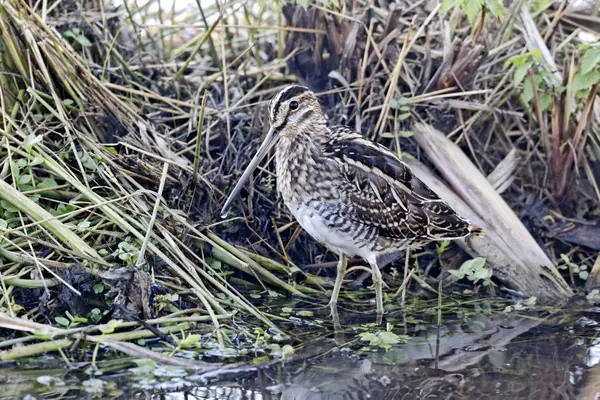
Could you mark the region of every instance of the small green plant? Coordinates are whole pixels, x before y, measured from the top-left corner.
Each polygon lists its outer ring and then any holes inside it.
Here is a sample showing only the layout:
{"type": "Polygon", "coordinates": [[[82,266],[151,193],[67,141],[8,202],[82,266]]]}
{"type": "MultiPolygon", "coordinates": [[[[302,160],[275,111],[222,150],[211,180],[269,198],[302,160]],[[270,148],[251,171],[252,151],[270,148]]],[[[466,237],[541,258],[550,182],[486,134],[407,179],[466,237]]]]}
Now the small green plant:
{"type": "Polygon", "coordinates": [[[103,293],[105,289],[105,287],[103,283],[96,283],[98,284],[94,284],[92,290],[93,288],[94,293],[99,294],[103,293]]]}
{"type": "Polygon", "coordinates": [[[487,286],[491,284],[491,277],[493,276],[493,272],[491,268],[485,268],[486,258],[479,257],[464,262],[458,270],[450,270],[449,272],[453,275],[459,279],[467,278],[467,279],[475,284],[482,280],[482,286],[487,286]]]}
{"type": "Polygon", "coordinates": [[[281,311],[280,315],[285,316],[289,316],[293,311],[293,309],[289,307],[283,307],[281,310],[281,311]]]}
{"type": "Polygon", "coordinates": [[[571,261],[569,257],[565,254],[561,254],[561,261],[558,265],[558,268],[562,270],[569,270],[571,274],[578,277],[582,280],[587,280],[589,276],[588,267],[584,264],[579,265],[571,261]]]}
{"type": "Polygon", "coordinates": [[[392,348],[392,346],[401,343],[405,343],[411,338],[405,335],[398,335],[392,332],[394,326],[388,323],[385,331],[367,332],[360,333],[359,336],[361,341],[368,342],[368,346],[371,347],[380,348],[386,350],[386,351],[392,348]]]}
{"type": "Polygon", "coordinates": [[[600,304],[600,290],[598,289],[593,289],[586,297],[586,299],[589,303],[593,305],[597,305],[600,304]]]}
{"type": "Polygon", "coordinates": [[[68,311],[66,311],[65,314],[68,317],[56,317],[55,320],[58,324],[69,329],[77,326],[81,323],[87,323],[89,319],[82,317],[74,316],[68,311]]]}
{"type": "Polygon", "coordinates": [[[261,183],[265,186],[266,189],[268,194],[270,194],[274,193],[275,189],[275,180],[274,176],[269,174],[261,179],[261,183]]]}
{"type": "Polygon", "coordinates": [[[234,273],[234,271],[229,268],[228,268],[227,264],[223,264],[220,260],[214,259],[213,260],[212,258],[207,260],[208,265],[216,271],[217,271],[220,276],[225,277],[234,273]]]}
{"type": "MultiPolygon", "coordinates": [[[[17,304],[13,296],[10,296],[10,299],[8,307],[10,307],[10,309],[6,307],[6,303],[5,303],[1,306],[0,307],[0,313],[6,314],[10,315],[11,311],[10,310],[12,310],[13,315],[17,315],[21,310],[22,312],[23,308],[21,305],[17,304]]],[[[0,267],[4,263],[0,260],[0,267]]]]}
{"type": "MultiPolygon", "coordinates": [[[[573,81],[573,88],[577,91],[587,91],[595,84],[600,81],[600,71],[598,71],[598,66],[600,62],[600,44],[596,43],[597,44],[581,44],[580,49],[583,53],[581,60],[580,70],[577,72],[573,81]]],[[[582,96],[585,96],[585,92],[582,96]]]]}
{"type": "Polygon", "coordinates": [[[294,353],[294,349],[291,345],[287,344],[282,346],[276,343],[265,345],[265,349],[269,350],[271,356],[277,357],[281,357],[282,361],[291,360],[294,353]]]}
{"type": "Polygon", "coordinates": [[[114,333],[115,329],[119,327],[121,325],[122,321],[123,320],[113,320],[115,319],[111,320],[107,323],[99,326],[100,331],[104,334],[109,334],[114,333]]]}
{"type": "Polygon", "coordinates": [[[255,341],[253,346],[255,350],[258,350],[263,348],[269,343],[272,338],[272,336],[266,331],[260,328],[255,328],[254,331],[255,341]]]}
{"type": "Polygon", "coordinates": [[[176,312],[180,310],[175,305],[180,299],[179,294],[175,293],[170,294],[157,295],[154,300],[155,304],[155,312],[158,314],[165,308],[172,312],[176,312]]]}
{"type": "Polygon", "coordinates": [[[445,250],[449,247],[450,243],[450,241],[449,240],[445,240],[436,244],[436,247],[438,259],[440,266],[442,265],[442,255],[445,250]]]}
{"type": "Polygon", "coordinates": [[[474,25],[477,15],[481,12],[486,13],[490,13],[501,20],[505,11],[502,1],[498,0],[443,0],[441,9],[441,13],[445,13],[452,9],[459,7],[465,12],[471,25],[474,25]]]}
{"type": "Polygon", "coordinates": [[[113,251],[113,256],[118,258],[123,261],[125,261],[128,265],[133,266],[137,260],[140,250],[137,245],[127,240],[119,243],[118,248],[114,253],[113,251]]]}
{"type": "Polygon", "coordinates": [[[182,335],[182,339],[178,339],[176,336],[172,335],[173,338],[177,344],[175,351],[182,349],[187,349],[195,347],[198,347],[200,343],[199,343],[203,336],[199,334],[190,334],[186,336],[184,332],[182,335]]]}
{"type": "Polygon", "coordinates": [[[95,308],[91,310],[89,314],[89,318],[95,323],[97,323],[101,320],[102,316],[102,312],[99,308],[95,308]]]}
{"type": "Polygon", "coordinates": [[[546,63],[543,60],[541,52],[538,48],[531,51],[508,58],[504,65],[504,69],[514,66],[515,68],[513,76],[513,86],[517,87],[523,84],[523,102],[529,104],[535,96],[534,83],[538,90],[541,111],[548,110],[552,103],[552,91],[561,92],[565,90],[556,80],[555,75],[549,72],[549,68],[539,68],[546,63]],[[533,68],[533,79],[526,79],[531,69],[533,68]]]}
{"type": "Polygon", "coordinates": [[[93,45],[92,44],[87,37],[83,34],[79,28],[75,27],[74,27],[69,30],[63,32],[63,36],[73,39],[73,41],[77,43],[83,47],[90,47],[93,45]]]}
{"type": "Polygon", "coordinates": [[[548,4],[552,2],[552,0],[532,0],[531,5],[531,12],[536,13],[540,12],[545,9],[548,4]]]}
{"type": "Polygon", "coordinates": [[[537,301],[537,297],[533,296],[531,296],[526,300],[522,302],[520,301],[513,305],[508,306],[505,308],[504,313],[510,313],[514,311],[521,311],[526,310],[531,308],[535,305],[537,301]]]}

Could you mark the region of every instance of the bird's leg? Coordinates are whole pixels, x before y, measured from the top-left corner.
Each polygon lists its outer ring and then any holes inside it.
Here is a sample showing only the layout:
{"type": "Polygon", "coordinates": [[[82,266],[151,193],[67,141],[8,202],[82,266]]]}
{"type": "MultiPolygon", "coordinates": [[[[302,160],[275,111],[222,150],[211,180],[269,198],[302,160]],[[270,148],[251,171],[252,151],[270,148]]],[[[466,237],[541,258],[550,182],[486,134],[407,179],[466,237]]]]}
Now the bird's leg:
{"type": "MultiPolygon", "coordinates": [[[[342,330],[337,309],[337,305],[333,304],[334,305],[330,305],[330,316],[331,316],[335,332],[341,332],[342,330]]],[[[336,343],[338,342],[337,338],[335,338],[336,343]]]]}
{"type": "Polygon", "coordinates": [[[372,274],[373,282],[375,288],[376,294],[376,301],[377,307],[376,309],[378,314],[384,314],[383,301],[383,281],[381,272],[378,267],[376,263],[371,263],[372,274]]]}
{"type": "Polygon", "coordinates": [[[329,304],[332,309],[336,307],[340,291],[346,271],[347,265],[347,256],[344,254],[340,254],[339,261],[337,267],[337,274],[333,290],[329,304]]]}

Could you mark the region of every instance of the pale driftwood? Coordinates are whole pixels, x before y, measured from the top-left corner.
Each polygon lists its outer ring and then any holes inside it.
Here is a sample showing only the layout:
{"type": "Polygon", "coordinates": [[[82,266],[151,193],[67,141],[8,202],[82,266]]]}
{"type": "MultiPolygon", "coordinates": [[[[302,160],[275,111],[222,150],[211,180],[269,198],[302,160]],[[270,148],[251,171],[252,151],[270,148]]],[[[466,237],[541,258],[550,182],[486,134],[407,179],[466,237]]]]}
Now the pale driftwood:
{"type": "Polygon", "coordinates": [[[405,160],[412,168],[417,176],[461,214],[485,231],[486,237],[473,237],[460,242],[471,255],[485,257],[493,269],[495,275],[508,287],[528,296],[536,296],[542,301],[563,300],[571,296],[572,292],[553,264],[508,205],[495,191],[486,178],[458,147],[443,134],[427,124],[416,124],[413,129],[415,139],[425,151],[430,159],[453,189],[452,190],[417,162],[413,160],[405,160]]]}
{"type": "Polygon", "coordinates": [[[505,190],[509,188],[515,178],[515,172],[519,163],[519,159],[517,153],[517,151],[514,147],[506,156],[503,160],[498,163],[495,168],[487,177],[487,179],[498,194],[502,194],[505,190]]]}

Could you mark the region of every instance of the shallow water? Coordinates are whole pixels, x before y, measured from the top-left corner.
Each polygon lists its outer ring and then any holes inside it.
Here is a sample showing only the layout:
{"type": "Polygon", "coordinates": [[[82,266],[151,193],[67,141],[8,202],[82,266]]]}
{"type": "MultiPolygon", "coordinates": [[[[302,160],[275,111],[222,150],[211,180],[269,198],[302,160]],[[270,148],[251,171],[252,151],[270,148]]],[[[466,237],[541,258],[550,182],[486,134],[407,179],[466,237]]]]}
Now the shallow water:
{"type": "Polygon", "coordinates": [[[443,322],[438,328],[436,311],[424,305],[402,313],[400,309],[387,315],[382,325],[375,326],[372,314],[340,313],[343,331],[335,333],[326,321],[318,326],[296,322],[289,334],[295,339],[295,351],[291,361],[270,360],[267,365],[255,366],[248,360],[229,370],[223,369],[201,374],[175,367],[136,365],[131,358],[108,359],[98,363],[98,370],[91,369],[89,362],[75,363],[68,369],[60,357],[45,357],[19,364],[4,364],[0,369],[0,399],[39,398],[110,398],[283,399],[287,400],[350,399],[485,398],[544,399],[578,398],[592,399],[600,395],[600,341],[597,337],[599,310],[581,302],[561,310],[539,307],[505,313],[506,303],[481,300],[446,307],[442,316],[443,322]],[[388,349],[371,346],[357,335],[366,332],[380,332],[388,330],[398,337],[406,336],[406,343],[390,344],[388,349]]]}

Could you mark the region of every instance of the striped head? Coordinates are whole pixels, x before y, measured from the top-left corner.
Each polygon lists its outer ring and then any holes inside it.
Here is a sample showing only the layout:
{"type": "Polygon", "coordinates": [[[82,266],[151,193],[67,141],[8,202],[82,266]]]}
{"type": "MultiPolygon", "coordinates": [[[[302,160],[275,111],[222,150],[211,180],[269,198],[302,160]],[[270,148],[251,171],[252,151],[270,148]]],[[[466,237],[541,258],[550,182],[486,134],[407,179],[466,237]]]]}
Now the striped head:
{"type": "Polygon", "coordinates": [[[314,122],[323,121],[324,117],[318,100],[314,93],[304,86],[292,85],[280,91],[271,101],[269,105],[269,115],[270,131],[274,131],[275,135],[283,135],[295,132],[314,122]]]}
{"type": "Polygon", "coordinates": [[[270,125],[269,130],[256,154],[252,159],[226,201],[220,214],[225,217],[232,202],[257,166],[282,136],[291,136],[301,133],[307,134],[313,137],[321,133],[327,133],[328,129],[314,129],[319,125],[325,125],[326,121],[318,101],[314,93],[304,86],[291,85],[281,90],[271,101],[269,105],[269,119],[270,125]]]}

